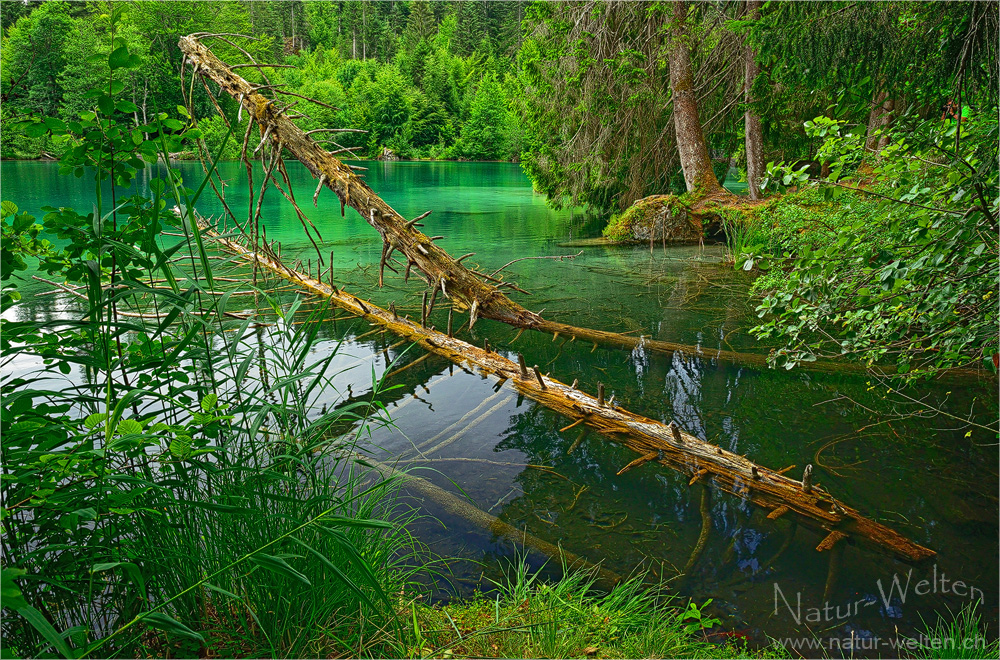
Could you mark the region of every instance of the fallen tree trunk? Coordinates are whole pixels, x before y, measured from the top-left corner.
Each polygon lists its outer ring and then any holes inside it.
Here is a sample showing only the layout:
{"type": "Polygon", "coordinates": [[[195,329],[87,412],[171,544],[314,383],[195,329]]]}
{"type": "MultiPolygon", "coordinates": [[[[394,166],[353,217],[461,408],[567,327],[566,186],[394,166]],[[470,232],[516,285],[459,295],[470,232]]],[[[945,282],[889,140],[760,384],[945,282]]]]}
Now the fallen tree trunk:
{"type": "MultiPolygon", "coordinates": [[[[381,236],[383,245],[379,276],[380,284],[396,250],[406,257],[406,275],[414,266],[420,271],[434,295],[439,292],[461,310],[468,310],[471,328],[481,316],[517,327],[574,337],[603,345],[632,349],[641,344],[646,350],[669,354],[681,352],[703,358],[761,369],[768,366],[764,355],[717,350],[573,326],[548,320],[513,301],[497,288],[503,286],[519,290],[514,284],[468,269],[461,262],[468,254],[456,259],[434,243],[436,237],[429,237],[418,230],[419,222],[429,212],[409,221],[384,202],[360,177],[296,125],[274,101],[259,93],[261,88],[249,83],[218,58],[194,34],[180,38],[179,47],[194,66],[194,71],[208,77],[239,102],[259,125],[263,144],[269,140],[276,152],[286,149],[319,180],[316,196],[324,186],[336,194],[340,201],[342,215],[346,206],[354,208],[381,236]]],[[[801,369],[838,373],[866,373],[870,370],[863,364],[851,362],[816,361],[799,365],[801,369]]],[[[953,370],[952,375],[967,377],[980,375],[972,370],[953,370]]],[[[263,248],[259,242],[254,249],[263,248]]]]}
{"type": "Polygon", "coordinates": [[[206,235],[231,251],[322,297],[372,323],[378,324],[434,353],[441,355],[461,366],[498,377],[502,384],[508,382],[521,394],[573,419],[578,420],[639,454],[647,462],[655,462],[690,476],[690,484],[702,481],[769,510],[771,518],[787,516],[825,535],[817,550],[831,549],[838,541],[845,539],[906,562],[919,563],[934,557],[936,553],[911,541],[889,528],[836,501],[830,494],[816,486],[792,479],[682,431],[673,422],[669,425],[637,415],[604,401],[602,386],[596,398],[541,373],[538,368],[528,369],[495,352],[478,347],[393,313],[306,274],[290,269],[273,258],[239,242],[220,237],[216,232],[206,228],[206,235]]]}
{"type": "Polygon", "coordinates": [[[195,67],[195,72],[201,72],[242,104],[261,127],[263,142],[269,139],[276,150],[286,149],[307,168],[320,183],[338,196],[342,207],[351,206],[381,235],[385,248],[381,266],[385,267],[393,251],[400,251],[407,259],[407,271],[413,266],[420,270],[431,288],[438,289],[462,308],[470,308],[473,325],[478,315],[522,327],[533,327],[541,318],[512,301],[495,287],[487,283],[435,244],[433,239],[418,230],[416,221],[408,221],[386,203],[348,166],[336,158],[296,125],[275,102],[259,93],[255,87],[233,71],[193,35],[180,38],[179,46],[195,67]]]}

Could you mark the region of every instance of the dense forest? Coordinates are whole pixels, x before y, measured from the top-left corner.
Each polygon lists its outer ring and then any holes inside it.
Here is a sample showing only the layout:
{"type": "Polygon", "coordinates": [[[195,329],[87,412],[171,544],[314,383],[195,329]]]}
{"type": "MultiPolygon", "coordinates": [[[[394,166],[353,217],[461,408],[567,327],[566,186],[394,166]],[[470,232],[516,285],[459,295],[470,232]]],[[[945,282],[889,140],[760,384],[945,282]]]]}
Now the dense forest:
{"type": "MultiPolygon", "coordinates": [[[[246,47],[263,61],[297,67],[275,70],[269,78],[326,105],[309,104],[309,127],[351,126],[369,132],[348,145],[362,147],[360,154],[376,158],[386,147],[401,158],[517,159],[525,139],[513,116],[513,102],[520,93],[516,62],[522,39],[520,27],[526,2],[292,2],[129,2],[124,10],[118,34],[142,63],[139,69],[121,77],[122,93],[134,106],[134,123],[146,123],[150,109],[172,108],[181,103],[179,36],[198,31],[246,34],[256,39],[246,47]]],[[[87,95],[99,78],[93,64],[112,51],[106,6],[99,3],[25,3],[4,1],[4,122],[19,113],[34,112],[53,117],[74,118],[89,105],[87,95]]],[[[3,157],[37,157],[41,152],[60,154],[58,145],[8,136],[3,143],[3,157]]],[[[221,120],[203,93],[196,108],[209,142],[220,137],[221,120]]],[[[224,108],[235,113],[235,103],[224,108]]]]}
{"type": "MultiPolygon", "coordinates": [[[[433,2],[290,2],[128,2],[117,35],[139,59],[137,70],[120,74],[121,96],[129,101],[135,125],[147,123],[151,108],[172,108],[181,103],[181,54],[175,42],[181,35],[197,31],[246,34],[256,39],[245,47],[263,61],[296,68],[272,70],[269,80],[325,104],[305,104],[305,128],[344,126],[368,131],[344,142],[366,157],[380,157],[387,148],[395,157],[522,161],[537,188],[559,205],[566,200],[604,210],[622,210],[646,195],[684,189],[672,120],[669,40],[676,21],[668,4],[617,3],[433,2]]],[[[876,3],[830,4],[693,3],[684,28],[697,45],[688,56],[702,129],[715,162],[736,162],[758,188],[765,161],[816,162],[820,140],[805,131],[805,123],[820,115],[864,130],[869,151],[889,144],[888,126],[915,118],[940,118],[950,101],[986,114],[996,103],[996,20],[990,3],[876,3]]],[[[99,72],[92,66],[112,51],[107,7],[99,2],[71,3],[4,1],[3,122],[27,112],[70,120],[86,109],[99,72]]],[[[1,152],[6,159],[61,154],[61,146],[6,130],[1,152]]],[[[197,94],[196,117],[213,147],[222,138],[222,122],[204,94],[197,94]]],[[[237,106],[230,101],[222,109],[234,115],[237,106]]]]}
{"type": "MultiPolygon", "coordinates": [[[[817,638],[751,604],[772,598],[769,579],[795,581],[825,603],[866,588],[844,565],[875,581],[906,564],[967,569],[981,587],[994,578],[996,501],[987,451],[995,449],[1000,191],[1000,6],[999,2],[527,1],[1,0],[0,149],[6,183],[34,201],[3,197],[1,248],[3,656],[16,657],[791,657],[769,628],[733,630],[737,616],[817,638]],[[426,538],[466,552],[452,528],[426,537],[430,522],[466,531],[475,568],[457,577],[459,560],[433,553],[426,538]],[[462,460],[476,472],[462,484],[446,470],[462,460]],[[495,493],[490,482],[513,467],[517,473],[495,493]],[[927,474],[955,474],[925,493],[927,474]],[[501,431],[472,433],[498,413],[501,431]]],[[[978,602],[946,598],[912,612],[889,598],[866,625],[887,634],[976,641],[979,658],[997,654],[994,590],[978,602]]],[[[906,656],[939,657],[921,641],[906,656]]]]}

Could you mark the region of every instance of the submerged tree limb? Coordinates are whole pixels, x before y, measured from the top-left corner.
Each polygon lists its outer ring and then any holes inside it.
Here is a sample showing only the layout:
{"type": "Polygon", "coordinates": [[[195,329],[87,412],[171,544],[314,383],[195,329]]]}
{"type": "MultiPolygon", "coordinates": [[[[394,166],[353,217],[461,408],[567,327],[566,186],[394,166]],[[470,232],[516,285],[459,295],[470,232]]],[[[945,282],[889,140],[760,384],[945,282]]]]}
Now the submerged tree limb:
{"type": "Polygon", "coordinates": [[[702,487],[699,509],[702,524],[698,539],[687,562],[682,572],[687,577],[700,558],[705,548],[712,528],[711,507],[711,490],[707,485],[702,487]]]}
{"type": "Polygon", "coordinates": [[[505,522],[425,479],[407,472],[399,471],[392,467],[366,456],[356,455],[358,460],[371,466],[385,477],[395,476],[401,478],[406,486],[435,502],[451,515],[462,518],[491,533],[542,553],[549,557],[562,561],[568,568],[581,569],[594,572],[597,584],[602,588],[609,589],[622,582],[621,576],[602,566],[594,564],[558,546],[538,538],[505,522]]]}
{"type": "Polygon", "coordinates": [[[586,425],[643,456],[656,452],[656,462],[690,477],[704,470],[703,483],[745,499],[768,510],[788,507],[785,516],[825,535],[835,530],[851,541],[903,561],[917,563],[934,557],[936,553],[911,541],[889,528],[838,502],[816,485],[806,493],[802,483],[680,430],[612,405],[534,370],[527,369],[495,351],[488,351],[399,316],[306,274],[288,268],[270,256],[234,241],[223,238],[207,228],[205,234],[226,248],[313,293],[327,298],[334,304],[418,344],[426,350],[443,356],[460,366],[498,377],[504,383],[509,382],[517,392],[575,420],[582,419],[586,425]]]}

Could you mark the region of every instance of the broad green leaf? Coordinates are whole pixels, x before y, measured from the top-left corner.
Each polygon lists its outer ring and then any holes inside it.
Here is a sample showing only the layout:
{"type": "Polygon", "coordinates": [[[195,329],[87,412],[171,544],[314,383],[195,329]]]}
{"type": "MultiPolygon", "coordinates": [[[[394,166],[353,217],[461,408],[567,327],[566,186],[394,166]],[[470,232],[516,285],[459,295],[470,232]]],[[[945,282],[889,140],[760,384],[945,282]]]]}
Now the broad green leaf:
{"type": "Polygon", "coordinates": [[[179,459],[188,459],[191,455],[191,448],[192,440],[191,436],[185,435],[180,435],[170,442],[169,449],[171,455],[179,459]]]}
{"type": "Polygon", "coordinates": [[[0,203],[0,215],[5,218],[10,216],[16,214],[18,210],[18,206],[14,203],[10,201],[5,200],[0,203]]]}
{"type": "Polygon", "coordinates": [[[22,213],[19,215],[15,216],[13,224],[13,229],[15,233],[22,233],[28,230],[34,223],[35,218],[27,213],[22,213]]]}
{"type": "Polygon", "coordinates": [[[42,123],[33,123],[24,128],[24,134],[30,138],[38,138],[43,136],[49,129],[42,123]]]}
{"type": "Polygon", "coordinates": [[[116,433],[120,435],[142,433],[143,429],[141,423],[133,419],[124,419],[119,422],[116,433]]]}
{"type": "Polygon", "coordinates": [[[203,411],[208,412],[214,407],[218,399],[217,395],[214,393],[208,393],[201,401],[201,407],[203,411]]]}
{"type": "Polygon", "coordinates": [[[123,46],[115,49],[108,57],[108,65],[111,70],[127,67],[129,63],[129,55],[127,47],[123,46]]]}
{"type": "Polygon", "coordinates": [[[92,430],[105,421],[108,417],[107,413],[95,413],[88,416],[84,421],[84,425],[88,430],[92,430]]]}
{"type": "Polygon", "coordinates": [[[25,605],[15,610],[36,629],[49,644],[55,648],[63,658],[73,658],[74,655],[68,644],[41,612],[29,605],[25,605]]]}
{"type": "Polygon", "coordinates": [[[3,606],[15,609],[27,606],[27,602],[24,599],[20,588],[14,580],[18,577],[22,576],[27,572],[23,569],[15,568],[3,568],[0,572],[0,599],[2,599],[3,606]]]}
{"type": "Polygon", "coordinates": [[[98,98],[98,107],[102,114],[109,115],[114,112],[115,105],[113,99],[109,96],[105,94],[101,94],[98,98]]]}

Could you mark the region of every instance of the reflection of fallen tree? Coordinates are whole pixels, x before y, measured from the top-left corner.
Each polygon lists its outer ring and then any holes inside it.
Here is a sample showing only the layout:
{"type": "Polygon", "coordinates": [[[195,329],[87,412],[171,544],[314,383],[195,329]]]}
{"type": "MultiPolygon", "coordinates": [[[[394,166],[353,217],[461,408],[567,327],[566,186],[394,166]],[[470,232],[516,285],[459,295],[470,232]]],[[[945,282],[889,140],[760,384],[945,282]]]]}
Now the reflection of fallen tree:
{"type": "Polygon", "coordinates": [[[649,462],[655,462],[689,475],[691,484],[699,481],[748,500],[770,511],[768,518],[787,517],[826,535],[816,550],[828,550],[847,539],[903,561],[918,562],[933,557],[934,552],[912,542],[885,526],[834,500],[828,493],[806,480],[800,482],[753,463],[747,459],[683,432],[673,424],[668,425],[628,412],[605,401],[602,385],[596,398],[542,374],[537,367],[527,369],[522,358],[516,363],[486,347],[480,348],[381,308],[310,276],[290,269],[266,254],[256,252],[249,246],[222,237],[207,228],[205,233],[230,250],[357,315],[456,363],[498,377],[502,384],[509,382],[519,393],[617,440],[640,455],[633,468],[649,462]]]}
{"type": "MultiPolygon", "coordinates": [[[[270,167],[264,162],[266,178],[274,168],[284,177],[282,192],[294,206],[307,231],[305,215],[296,203],[280,156],[286,149],[318,179],[314,202],[324,187],[335,193],[340,201],[342,214],[346,205],[354,208],[381,236],[383,245],[379,268],[379,283],[383,282],[385,268],[395,271],[394,263],[405,269],[405,278],[415,268],[422,273],[431,293],[431,309],[439,293],[460,310],[468,310],[470,328],[480,316],[516,326],[631,350],[641,344],[645,350],[664,353],[683,352],[706,358],[759,368],[767,368],[766,356],[717,350],[573,326],[548,320],[516,303],[500,291],[501,286],[520,291],[516,284],[495,276],[504,268],[489,274],[468,269],[461,262],[473,253],[454,258],[434,242],[442,236],[429,237],[416,229],[428,212],[412,220],[404,218],[377,195],[351,168],[321,146],[307,133],[297,126],[288,114],[289,106],[283,107],[259,92],[265,89],[286,94],[279,86],[251,84],[214,55],[200,40],[214,35],[194,34],[180,38],[179,46],[194,67],[194,76],[201,75],[212,81],[241,104],[252,116],[243,143],[247,145],[254,120],[259,125],[261,140],[254,153],[267,143],[274,149],[270,167]],[[405,264],[392,259],[397,252],[405,257],[405,264]]],[[[803,368],[822,371],[867,373],[865,365],[849,362],[817,362],[802,364],[803,368]]],[[[275,256],[253,227],[254,249],[275,256]]],[[[322,266],[322,257],[317,248],[318,266],[322,266]]],[[[976,375],[973,370],[963,376],[976,375]]]]}

